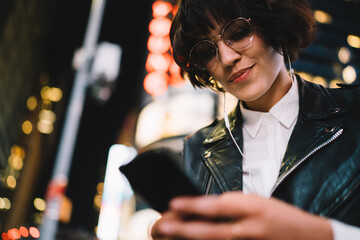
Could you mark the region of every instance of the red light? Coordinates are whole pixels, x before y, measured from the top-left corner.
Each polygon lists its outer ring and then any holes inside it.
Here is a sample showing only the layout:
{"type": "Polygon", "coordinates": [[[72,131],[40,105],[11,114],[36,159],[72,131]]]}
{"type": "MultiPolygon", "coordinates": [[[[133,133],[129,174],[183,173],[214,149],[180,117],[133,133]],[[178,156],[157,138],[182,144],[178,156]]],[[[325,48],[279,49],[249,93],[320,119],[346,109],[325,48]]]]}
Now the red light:
{"type": "Polygon", "coordinates": [[[37,228],[33,227],[30,227],[29,230],[30,235],[34,238],[39,238],[40,236],[40,232],[37,228]]]}
{"type": "Polygon", "coordinates": [[[175,16],[178,10],[179,6],[177,5],[176,5],[173,7],[172,14],[175,16]]]}
{"type": "Polygon", "coordinates": [[[176,75],[180,76],[180,68],[173,59],[172,59],[169,71],[171,74],[172,75],[176,75]]]}
{"type": "Polygon", "coordinates": [[[146,64],[146,69],[148,72],[155,71],[167,72],[169,69],[171,58],[170,54],[167,53],[163,54],[158,54],[150,53],[148,56],[148,58],[146,64]]]}
{"type": "Polygon", "coordinates": [[[19,229],[21,236],[26,237],[30,236],[29,235],[29,233],[28,229],[23,226],[22,225],[19,229]]]}
{"type": "Polygon", "coordinates": [[[167,74],[163,72],[151,72],[145,77],[144,82],[144,87],[145,91],[154,96],[159,96],[165,94],[168,88],[168,84],[169,78],[168,74],[167,74]]]}
{"type": "Polygon", "coordinates": [[[167,18],[163,17],[159,18],[155,18],[150,22],[149,27],[149,32],[155,36],[159,37],[163,37],[169,35],[171,24],[171,20],[167,18]]]}
{"type": "Polygon", "coordinates": [[[156,17],[164,17],[168,15],[172,10],[173,7],[171,3],[162,1],[155,1],[152,6],[153,12],[153,16],[156,17]]]}
{"type": "Polygon", "coordinates": [[[171,45],[169,37],[156,37],[152,35],[149,38],[147,46],[150,52],[162,54],[166,52],[170,49],[170,45],[171,45]]]}
{"type": "Polygon", "coordinates": [[[5,240],[11,240],[8,235],[7,233],[2,233],[2,239],[5,240]]]}

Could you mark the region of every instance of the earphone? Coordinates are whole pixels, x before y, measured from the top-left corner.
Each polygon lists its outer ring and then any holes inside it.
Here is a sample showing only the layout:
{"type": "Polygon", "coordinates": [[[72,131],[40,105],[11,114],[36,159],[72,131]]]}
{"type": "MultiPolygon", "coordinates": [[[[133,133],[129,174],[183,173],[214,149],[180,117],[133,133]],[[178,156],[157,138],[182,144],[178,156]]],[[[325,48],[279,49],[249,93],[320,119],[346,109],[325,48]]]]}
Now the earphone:
{"type": "Polygon", "coordinates": [[[231,138],[238,150],[243,157],[243,158],[247,158],[246,157],[237,143],[230,129],[230,125],[228,116],[226,112],[225,105],[226,107],[226,96],[224,91],[224,113],[223,111],[225,126],[228,131],[231,138]]]}

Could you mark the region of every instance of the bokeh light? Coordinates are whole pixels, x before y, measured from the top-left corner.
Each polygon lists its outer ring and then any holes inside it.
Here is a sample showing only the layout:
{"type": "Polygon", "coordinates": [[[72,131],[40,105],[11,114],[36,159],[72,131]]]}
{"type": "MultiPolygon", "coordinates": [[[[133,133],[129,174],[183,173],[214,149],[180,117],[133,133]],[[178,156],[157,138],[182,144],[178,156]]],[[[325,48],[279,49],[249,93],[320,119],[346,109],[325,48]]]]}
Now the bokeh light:
{"type": "Polygon", "coordinates": [[[153,13],[153,17],[164,17],[166,16],[172,11],[173,7],[171,3],[162,1],[155,1],[152,6],[153,13]]]}
{"type": "Polygon", "coordinates": [[[149,25],[149,32],[153,35],[157,37],[164,37],[168,35],[169,35],[171,24],[172,23],[170,19],[163,17],[159,18],[155,18],[152,20],[151,21],[149,25]]]}
{"type": "Polygon", "coordinates": [[[148,40],[148,42],[147,46],[150,52],[162,54],[167,52],[168,51],[169,51],[171,43],[169,37],[158,37],[151,35],[148,40]]]}
{"type": "Polygon", "coordinates": [[[22,225],[19,229],[19,231],[22,237],[28,237],[29,236],[29,232],[27,228],[23,226],[22,225]]]}
{"type": "Polygon", "coordinates": [[[27,135],[31,133],[33,128],[32,123],[29,121],[27,120],[23,122],[22,127],[22,131],[27,135]]]}
{"type": "Polygon", "coordinates": [[[37,228],[33,227],[30,227],[29,230],[29,234],[34,238],[39,238],[40,236],[40,232],[37,228]]]}
{"type": "Polygon", "coordinates": [[[166,53],[164,54],[160,54],[150,53],[148,56],[148,58],[146,64],[146,69],[148,72],[157,71],[167,72],[169,68],[171,62],[171,58],[170,54],[166,53]]]}
{"type": "Polygon", "coordinates": [[[355,35],[348,35],[347,40],[348,43],[351,47],[356,48],[360,48],[360,37],[355,35]]]}
{"type": "Polygon", "coordinates": [[[165,94],[168,88],[169,75],[167,73],[161,72],[151,72],[145,77],[144,82],[144,87],[145,91],[149,93],[150,95],[159,96],[165,94]]]}
{"type": "Polygon", "coordinates": [[[350,84],[354,82],[356,80],[357,76],[355,68],[352,66],[347,66],[343,71],[342,75],[343,77],[343,81],[344,79],[345,83],[350,84]]]}
{"type": "Polygon", "coordinates": [[[351,53],[349,49],[345,47],[343,47],[339,49],[338,54],[338,58],[341,63],[346,64],[350,62],[351,58],[351,53]]]}
{"type": "Polygon", "coordinates": [[[326,12],[320,10],[316,10],[314,13],[315,20],[320,23],[324,24],[328,24],[332,22],[332,18],[330,14],[326,12]]]}

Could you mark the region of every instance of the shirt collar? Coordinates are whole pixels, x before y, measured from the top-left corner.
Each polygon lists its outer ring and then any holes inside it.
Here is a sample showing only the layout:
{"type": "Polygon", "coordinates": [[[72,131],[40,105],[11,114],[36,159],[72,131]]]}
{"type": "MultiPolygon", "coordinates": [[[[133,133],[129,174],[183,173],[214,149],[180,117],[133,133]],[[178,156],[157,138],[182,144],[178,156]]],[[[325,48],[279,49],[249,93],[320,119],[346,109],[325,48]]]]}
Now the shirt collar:
{"type": "Polygon", "coordinates": [[[240,107],[244,122],[243,125],[245,129],[249,134],[253,138],[255,138],[265,117],[270,115],[278,121],[284,126],[289,129],[293,123],[297,118],[299,109],[299,98],[298,85],[296,80],[289,90],[282,99],[278,102],[267,112],[263,112],[255,111],[247,109],[240,103],[240,107]]]}

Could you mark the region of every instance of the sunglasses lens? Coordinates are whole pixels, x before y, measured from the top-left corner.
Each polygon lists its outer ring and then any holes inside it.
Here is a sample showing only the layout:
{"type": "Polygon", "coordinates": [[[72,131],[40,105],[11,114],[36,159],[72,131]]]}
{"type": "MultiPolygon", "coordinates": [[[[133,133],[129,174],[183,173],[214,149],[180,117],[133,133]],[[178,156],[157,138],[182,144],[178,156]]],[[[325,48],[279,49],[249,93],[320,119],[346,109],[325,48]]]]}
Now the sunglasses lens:
{"type": "MultiPolygon", "coordinates": [[[[242,18],[238,18],[231,21],[227,24],[225,26],[222,33],[222,38],[226,44],[230,47],[235,50],[240,50],[250,45],[253,35],[251,26],[249,21],[242,18]]],[[[218,58],[218,49],[212,41],[208,40],[203,40],[197,44],[193,47],[190,53],[190,57],[193,63],[200,69],[207,70],[214,66],[218,58]]]]}
{"type": "Polygon", "coordinates": [[[195,65],[202,69],[208,69],[212,67],[215,63],[217,59],[217,50],[215,46],[209,41],[203,41],[199,43],[192,49],[191,56],[191,58],[195,65]]]}
{"type": "Polygon", "coordinates": [[[223,37],[227,45],[233,48],[234,49],[240,49],[244,48],[250,44],[252,36],[252,33],[251,26],[246,20],[242,19],[236,19],[232,21],[224,28],[223,35],[223,37]]]}

